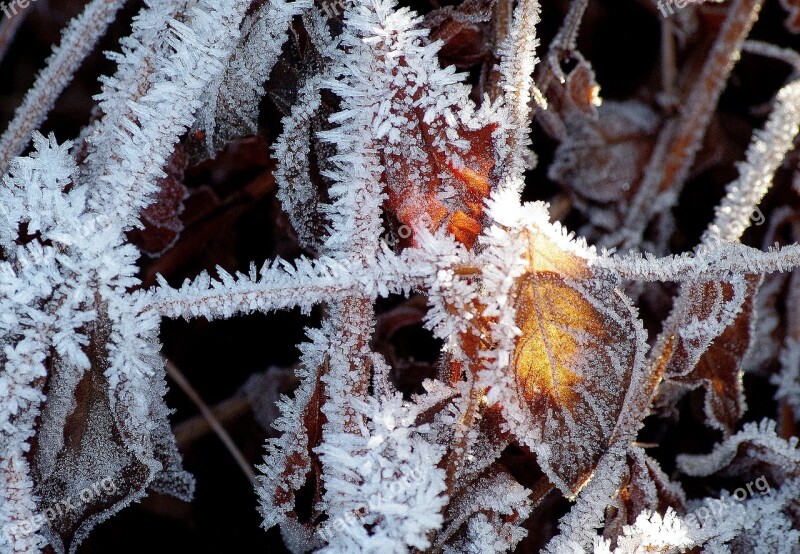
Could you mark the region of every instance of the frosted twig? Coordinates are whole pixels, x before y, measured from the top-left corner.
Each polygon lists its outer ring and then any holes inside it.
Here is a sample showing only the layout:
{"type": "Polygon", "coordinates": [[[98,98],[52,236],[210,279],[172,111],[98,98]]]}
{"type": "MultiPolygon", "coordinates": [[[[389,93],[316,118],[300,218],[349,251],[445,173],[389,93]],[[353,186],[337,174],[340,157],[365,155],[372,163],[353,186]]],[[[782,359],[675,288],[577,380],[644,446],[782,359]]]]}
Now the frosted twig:
{"type": "Polygon", "coordinates": [[[694,85],[683,103],[675,125],[666,125],[658,138],[656,148],[629,209],[621,232],[607,236],[603,243],[606,247],[621,244],[620,250],[627,250],[638,245],[644,231],[654,214],[672,207],[685,183],[700,147],[715,106],[741,50],[743,43],[756,19],[764,0],[736,0],[730,7],[725,23],[716,40],[694,85]]]}
{"type": "Polygon", "coordinates": [[[708,280],[722,280],[733,273],[765,273],[789,271],[800,265],[800,244],[787,246],[765,252],[736,243],[715,242],[701,248],[694,254],[685,254],[658,258],[651,255],[634,254],[596,259],[594,265],[614,270],[622,279],[640,281],[665,281],[686,282],[708,280]]]}
{"type": "Polygon", "coordinates": [[[575,51],[580,26],[588,4],[588,0],[572,0],[569,10],[558,32],[549,46],[547,56],[547,73],[538,84],[543,93],[548,89],[552,77],[556,77],[562,82],[566,79],[560,66],[565,56],[575,51]]]}
{"type": "MultiPolygon", "coordinates": [[[[172,428],[178,448],[181,449],[193,443],[213,430],[210,420],[201,413],[180,422],[172,428]]],[[[251,406],[246,395],[238,393],[231,397],[209,407],[214,418],[223,426],[250,412],[251,406]]]]}
{"type": "Polygon", "coordinates": [[[191,282],[186,281],[180,289],[173,289],[159,276],[160,287],[149,293],[145,303],[148,308],[166,317],[201,317],[214,318],[255,311],[267,312],[299,306],[306,312],[314,305],[326,302],[338,302],[353,295],[375,298],[393,293],[403,293],[422,283],[424,278],[433,270],[420,250],[408,250],[400,258],[384,250],[374,268],[366,268],[359,262],[339,262],[329,258],[312,261],[302,258],[296,261],[294,267],[281,259],[265,266],[257,273],[254,266],[248,274],[237,273],[235,278],[218,267],[219,280],[213,280],[205,273],[191,282]]]}
{"type": "Polygon", "coordinates": [[[753,40],[748,40],[744,42],[742,49],[745,52],[770,58],[784,62],[792,67],[795,72],[800,72],[800,55],[795,51],[788,48],[782,48],[775,45],[761,41],[753,40]]]}
{"type": "MultiPolygon", "coordinates": [[[[526,166],[527,151],[530,141],[528,136],[531,119],[531,99],[535,96],[543,100],[533,81],[533,73],[538,61],[535,51],[538,44],[536,29],[540,15],[540,7],[539,0],[521,0],[515,9],[510,33],[500,50],[502,60],[500,65],[501,85],[504,91],[504,101],[509,113],[512,126],[508,143],[509,149],[503,168],[504,176],[520,175],[526,166]]],[[[521,184],[506,177],[502,183],[502,187],[520,188],[521,184]]]]}
{"type": "Polygon", "coordinates": [[[80,15],[74,18],[62,34],[62,40],[48,60],[45,68],[38,76],[35,83],[23,100],[6,130],[0,138],[0,175],[5,173],[12,158],[21,154],[30,140],[32,132],[42,124],[58,97],[70,82],[73,75],[85,58],[89,54],[123,5],[125,0],[92,0],[80,15]]]}
{"type": "Polygon", "coordinates": [[[703,236],[702,241],[706,243],[717,240],[726,241],[737,241],[752,220],[752,216],[758,205],[773,183],[773,176],[789,150],[793,149],[793,142],[800,129],[800,80],[796,80],[783,87],[777,94],[775,106],[763,130],[756,131],[745,155],[745,162],[739,165],[740,177],[728,184],[726,195],[716,209],[715,218],[703,236]]]}

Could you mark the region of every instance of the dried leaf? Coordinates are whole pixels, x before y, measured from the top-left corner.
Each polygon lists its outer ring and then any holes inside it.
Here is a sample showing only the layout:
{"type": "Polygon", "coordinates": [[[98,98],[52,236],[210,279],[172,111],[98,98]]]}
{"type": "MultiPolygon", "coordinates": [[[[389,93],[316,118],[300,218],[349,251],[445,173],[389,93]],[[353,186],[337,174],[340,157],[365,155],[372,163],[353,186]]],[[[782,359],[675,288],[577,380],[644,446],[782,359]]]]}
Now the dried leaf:
{"type": "Polygon", "coordinates": [[[645,454],[641,448],[635,447],[628,452],[628,467],[613,506],[608,509],[604,536],[612,540],[616,537],[622,535],[624,526],[634,524],[638,515],[645,510],[653,512],[663,513],[670,507],[680,514],[686,510],[684,493],[679,484],[670,481],[657,462],[645,454]]]}
{"type": "Polygon", "coordinates": [[[183,183],[185,170],[188,164],[188,156],[184,148],[179,145],[164,168],[166,176],[159,180],[157,184],[158,190],[155,196],[154,202],[144,209],[141,214],[143,229],[136,229],[130,233],[130,239],[135,244],[146,254],[151,257],[157,257],[174,245],[183,229],[183,224],[180,217],[183,211],[183,202],[189,197],[189,192],[183,183]]]}
{"type": "MultiPolygon", "coordinates": [[[[745,408],[742,386],[742,362],[748,350],[753,332],[755,303],[754,298],[762,281],[762,274],[752,274],[729,282],[701,282],[687,285],[679,307],[680,313],[674,325],[670,327],[672,334],[662,356],[661,363],[665,363],[665,382],[669,391],[671,382],[687,389],[692,389],[702,386],[706,389],[705,408],[708,424],[729,434],[733,431],[745,408]]],[[[669,403],[674,403],[682,394],[669,394],[669,403]]],[[[667,403],[663,397],[656,402],[663,406],[667,403]]]]}
{"type": "MultiPolygon", "coordinates": [[[[594,202],[616,202],[625,200],[632,194],[634,186],[640,181],[646,161],[651,154],[659,119],[648,106],[636,101],[629,101],[624,103],[606,102],[597,110],[598,118],[594,119],[582,113],[566,119],[568,137],[557,149],[555,158],[548,171],[551,179],[567,187],[581,197],[594,202]]],[[[577,84],[571,84],[571,88],[577,88],[576,94],[583,94],[577,84]]]]}
{"type": "Polygon", "coordinates": [[[261,502],[260,509],[265,518],[265,524],[267,528],[280,523],[284,533],[292,533],[295,538],[286,540],[312,545],[314,539],[313,523],[299,520],[296,494],[306,483],[311,482],[315,506],[321,497],[321,474],[318,457],[312,450],[320,444],[325,417],[320,409],[324,399],[324,388],[321,379],[324,366],[311,371],[301,370],[298,374],[302,381],[292,400],[284,397],[280,402],[282,416],[277,419],[273,425],[277,431],[282,432],[280,437],[267,439],[267,455],[264,459],[265,464],[258,468],[265,474],[258,477],[260,484],[258,491],[261,502]]]}
{"type": "MultiPolygon", "coordinates": [[[[425,158],[422,163],[412,161],[416,158],[403,153],[385,154],[386,180],[388,184],[389,206],[401,224],[407,225],[411,230],[410,242],[414,244],[413,229],[426,228],[432,232],[444,225],[465,247],[472,248],[482,228],[483,203],[490,193],[489,174],[494,166],[492,155],[492,136],[494,125],[475,131],[459,127],[458,138],[469,143],[468,152],[459,155],[463,163],[456,162],[452,157],[452,153],[442,151],[436,144],[436,136],[442,128],[448,128],[440,116],[430,124],[424,122],[424,114],[417,110],[411,112],[397,116],[414,122],[415,128],[408,133],[415,136],[425,158]]],[[[402,232],[399,232],[400,238],[410,238],[402,232]]]]}
{"type": "Polygon", "coordinates": [[[519,525],[527,519],[533,506],[530,497],[530,491],[524,488],[509,474],[496,466],[492,466],[463,488],[451,501],[446,519],[450,521],[450,525],[442,530],[437,538],[437,544],[445,543],[445,553],[466,552],[469,544],[481,545],[485,552],[505,552],[512,548],[527,534],[519,525]],[[472,536],[478,533],[478,529],[488,534],[480,538],[472,536]]]}
{"type": "Polygon", "coordinates": [[[33,450],[34,459],[33,470],[36,479],[40,510],[46,519],[43,532],[57,553],[73,552],[95,526],[144,496],[147,488],[169,494],[186,501],[192,499],[194,480],[180,468],[180,460],[166,416],[168,412],[159,395],[149,410],[153,427],[150,445],[144,450],[119,422],[119,417],[126,417],[126,406],[118,398],[113,406],[108,379],[104,376],[108,324],[99,323],[91,329],[89,351],[93,367],[83,373],[56,359],[47,389],[50,399],[43,412],[38,439],[33,450]]]}
{"type": "Polygon", "coordinates": [[[590,267],[586,259],[564,249],[551,238],[541,233],[529,233],[527,246],[528,270],[518,281],[514,295],[518,326],[522,332],[514,352],[513,363],[520,401],[527,411],[536,435],[523,437],[523,441],[536,450],[541,467],[565,494],[575,494],[591,476],[595,465],[610,441],[629,386],[642,360],[643,348],[643,332],[634,307],[618,286],[616,278],[609,272],[590,267]]]}

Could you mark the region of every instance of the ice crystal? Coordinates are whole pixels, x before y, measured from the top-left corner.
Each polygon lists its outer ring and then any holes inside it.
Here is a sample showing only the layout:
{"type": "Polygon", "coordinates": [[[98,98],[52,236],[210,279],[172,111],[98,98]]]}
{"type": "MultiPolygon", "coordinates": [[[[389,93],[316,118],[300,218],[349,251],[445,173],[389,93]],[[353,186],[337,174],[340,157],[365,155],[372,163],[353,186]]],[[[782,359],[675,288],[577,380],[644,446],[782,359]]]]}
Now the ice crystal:
{"type": "MultiPolygon", "coordinates": [[[[696,162],[718,98],[741,51],[793,61],[792,55],[744,41],[761,8],[760,0],[737,0],[728,5],[708,55],[685,84],[687,105],[671,114],[671,94],[602,103],[592,64],[577,51],[577,33],[588,2],[575,0],[540,65],[536,54],[541,6],[536,0],[442,8],[426,19],[394,0],[354,0],[335,13],[309,0],[149,0],[132,21],[131,33],[111,56],[117,71],[101,79],[96,116],[73,143],[34,133],[58,93],[122,4],[92,1],[67,30],[41,78],[56,76],[54,93],[35,85],[0,143],[0,540],[2,553],[73,552],[93,527],[152,490],[190,499],[195,482],[184,472],[168,420],[164,366],[158,342],[160,318],[222,318],[296,308],[305,315],[322,305],[320,326],[307,328],[291,397],[262,382],[290,369],[271,371],[246,387],[260,421],[273,423],[255,485],[264,528],[278,527],[292,552],[505,552],[538,539],[546,552],[679,552],[701,547],[710,552],[797,552],[800,461],[792,424],[800,412],[800,323],[797,275],[783,281],[764,276],[800,266],[800,243],[760,250],[739,242],[793,147],[800,124],[800,80],[793,74],[778,92],[762,130],[757,131],[695,251],[669,253],[673,207],[696,162]],[[202,272],[175,288],[161,275],[141,289],[135,229],[158,222],[178,234],[185,189],[180,180],[195,138],[212,157],[243,136],[260,133],[261,99],[292,63],[298,65],[281,128],[275,124],[270,181],[302,252],[291,260],[272,259],[244,271],[202,272]],[[377,300],[414,294],[425,300],[415,319],[443,344],[435,370],[411,392],[399,387],[390,355],[376,348],[377,300]],[[678,455],[676,475],[668,475],[636,439],[647,415],[670,415],[694,388],[704,391],[698,417],[722,437],[710,453],[678,455]],[[530,130],[538,124],[560,143],[548,172],[584,216],[588,237],[625,251],[598,250],[550,216],[559,203],[522,202],[525,172],[535,166],[530,130]],[[782,413],[780,430],[774,422],[741,425],[746,409],[742,372],[767,373],[776,359],[781,369],[770,376],[782,413]],[[493,45],[482,53],[481,94],[475,94],[468,75],[440,62],[464,45],[462,33],[487,33],[493,45]],[[680,480],[695,477],[769,483],[767,488],[688,499],[680,480]],[[655,321],[641,283],[673,282],[678,290],[668,317],[655,321]],[[115,485],[77,510],[47,518],[39,513],[107,479],[115,485]],[[785,313],[775,309],[787,280],[790,288],[785,313]],[[556,497],[570,508],[555,526],[556,497]],[[781,343],[781,355],[754,351],[781,343]],[[31,135],[32,153],[17,158],[31,135]]],[[[788,208],[773,212],[769,236],[779,236],[779,226],[799,225],[788,208]]],[[[703,3],[694,1],[678,27],[686,30],[703,3]]],[[[672,44],[673,25],[664,23],[664,48],[672,44]]]]}

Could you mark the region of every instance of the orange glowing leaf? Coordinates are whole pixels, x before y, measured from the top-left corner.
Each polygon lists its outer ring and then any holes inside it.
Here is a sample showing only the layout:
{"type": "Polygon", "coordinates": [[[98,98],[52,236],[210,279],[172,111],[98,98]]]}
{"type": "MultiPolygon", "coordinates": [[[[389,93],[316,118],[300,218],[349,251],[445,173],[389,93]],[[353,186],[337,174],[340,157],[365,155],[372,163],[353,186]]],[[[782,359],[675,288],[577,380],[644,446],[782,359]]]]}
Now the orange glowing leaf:
{"type": "Polygon", "coordinates": [[[601,455],[608,446],[624,403],[631,381],[640,371],[645,344],[643,331],[634,307],[618,286],[617,280],[610,272],[591,266],[579,246],[546,231],[531,230],[527,234],[528,271],[519,278],[513,295],[517,325],[521,331],[512,358],[517,400],[526,421],[514,434],[536,452],[540,464],[547,475],[566,495],[576,494],[591,475],[601,455]]]}
{"type": "Polygon", "coordinates": [[[484,204],[491,190],[490,174],[494,166],[493,133],[497,127],[496,123],[481,122],[474,119],[468,124],[461,120],[459,107],[451,106],[446,113],[436,113],[431,109],[415,105],[416,97],[407,93],[415,87],[413,83],[398,84],[388,112],[392,126],[399,130],[394,135],[390,132],[378,141],[378,149],[381,153],[388,199],[387,206],[399,223],[408,226],[412,232],[403,243],[410,245],[416,245],[414,232],[423,228],[433,233],[442,227],[449,230],[459,242],[472,249],[482,229],[484,204]]]}

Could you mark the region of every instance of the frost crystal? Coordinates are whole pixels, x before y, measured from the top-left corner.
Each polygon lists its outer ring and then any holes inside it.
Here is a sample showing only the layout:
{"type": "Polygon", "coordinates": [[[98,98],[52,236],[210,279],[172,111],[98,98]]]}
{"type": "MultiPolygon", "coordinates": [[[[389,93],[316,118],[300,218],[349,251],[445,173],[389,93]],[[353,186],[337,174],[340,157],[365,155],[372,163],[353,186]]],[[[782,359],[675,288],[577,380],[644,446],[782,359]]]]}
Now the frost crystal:
{"type": "MultiPolygon", "coordinates": [[[[308,327],[297,365],[268,371],[245,387],[259,423],[272,426],[255,485],[263,528],[277,527],[290,551],[498,553],[540,545],[548,553],[799,552],[800,453],[795,432],[800,413],[800,279],[765,276],[800,267],[800,218],[790,205],[770,212],[765,251],[741,243],[759,205],[787,170],[798,174],[793,146],[800,127],[800,82],[794,72],[778,92],[762,130],[756,131],[713,217],[693,251],[671,250],[677,218],[670,212],[691,176],[720,162],[708,153],[729,121],[715,114],[715,105],[741,52],[766,56],[800,69],[797,53],[745,40],[763,1],[736,0],[712,13],[696,2],[662,25],[661,90],[601,104],[593,65],[576,49],[581,18],[600,18],[586,0],[574,0],[540,65],[538,22],[557,13],[534,0],[510,2],[470,0],[421,16],[394,0],[349,0],[333,5],[307,0],[147,0],[111,59],[116,73],[102,77],[94,117],[75,141],[63,143],[34,131],[123,2],[93,0],[69,27],[0,143],[0,553],[75,552],[92,528],[152,490],[190,500],[195,482],[183,470],[164,399],[167,386],[158,336],[162,317],[217,319],[289,309],[321,314],[318,325],[308,327]],[[235,201],[274,194],[285,214],[292,261],[278,257],[243,270],[200,271],[176,287],[152,270],[153,288],[142,289],[140,254],[130,240],[144,225],[173,160],[193,170],[250,134],[274,137],[264,172],[235,201]],[[664,460],[676,426],[662,418],[671,415],[721,431],[716,447],[664,460]],[[543,199],[560,186],[551,203],[522,201],[527,170],[534,168],[532,130],[559,142],[546,173],[553,182],[524,191],[543,199]],[[401,358],[386,335],[416,325],[441,342],[434,363],[401,358]],[[745,424],[745,372],[777,387],[772,420],[745,424]],[[105,482],[104,494],[57,515],[48,507],[76,496],[105,482]],[[718,17],[710,42],[684,40],[718,17]],[[264,96],[272,97],[284,119],[263,117],[264,96]],[[281,399],[278,378],[299,386],[281,399]],[[567,229],[578,217],[587,237],[567,229]],[[676,76],[673,66],[686,58],[686,75],[676,76]],[[34,150],[17,158],[30,137],[34,150]]],[[[180,208],[156,205],[173,231],[182,225],[180,208]]],[[[227,213],[233,202],[223,198],[214,209],[227,213]]],[[[177,183],[182,201],[194,183],[177,183]]]]}

